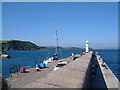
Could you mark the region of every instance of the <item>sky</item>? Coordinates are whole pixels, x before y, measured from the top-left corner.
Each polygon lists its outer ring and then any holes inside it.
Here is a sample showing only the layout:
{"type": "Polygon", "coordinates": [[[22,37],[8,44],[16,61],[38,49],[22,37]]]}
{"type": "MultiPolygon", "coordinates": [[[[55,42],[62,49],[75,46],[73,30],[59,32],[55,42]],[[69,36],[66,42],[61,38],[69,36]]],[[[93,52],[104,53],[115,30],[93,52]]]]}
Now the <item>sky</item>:
{"type": "Polygon", "coordinates": [[[63,47],[72,47],[70,46],[76,47],[80,47],[84,48],[85,46],[85,41],[88,40],[91,48],[117,48],[118,44],[118,3],[116,2],[15,2],[3,2],[2,5],[2,39],[5,40],[17,40],[30,41],[40,46],[55,46],[56,44],[55,31],[55,26],[58,32],[59,45],[63,47]],[[56,21],[56,25],[54,24],[55,19],[56,21]]]}

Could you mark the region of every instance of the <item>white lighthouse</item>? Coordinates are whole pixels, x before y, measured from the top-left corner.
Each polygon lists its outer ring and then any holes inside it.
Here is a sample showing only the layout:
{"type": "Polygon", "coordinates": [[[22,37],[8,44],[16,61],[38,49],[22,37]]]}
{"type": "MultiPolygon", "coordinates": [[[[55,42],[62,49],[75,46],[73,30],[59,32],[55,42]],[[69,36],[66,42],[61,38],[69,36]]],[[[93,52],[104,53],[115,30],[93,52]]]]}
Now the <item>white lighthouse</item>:
{"type": "Polygon", "coordinates": [[[89,51],[89,43],[87,39],[86,44],[86,53],[90,52],[89,51]]]}

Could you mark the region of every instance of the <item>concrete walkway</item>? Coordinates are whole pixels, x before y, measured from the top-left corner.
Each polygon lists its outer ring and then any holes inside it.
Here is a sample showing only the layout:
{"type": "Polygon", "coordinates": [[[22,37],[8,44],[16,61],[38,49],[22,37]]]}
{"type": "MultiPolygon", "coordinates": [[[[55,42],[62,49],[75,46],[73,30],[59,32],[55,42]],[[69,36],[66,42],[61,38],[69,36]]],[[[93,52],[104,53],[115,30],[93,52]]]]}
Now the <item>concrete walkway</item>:
{"type": "Polygon", "coordinates": [[[93,52],[89,52],[91,53],[86,53],[86,54],[80,57],[73,61],[72,59],[68,58],[62,59],[58,61],[54,61],[53,63],[49,63],[47,64],[47,68],[43,69],[40,69],[42,70],[37,72],[34,68],[29,69],[30,72],[26,73],[18,73],[18,75],[15,74],[14,73],[12,78],[8,78],[9,83],[10,81],[11,87],[12,88],[99,88],[103,89],[112,88],[118,88],[118,80],[107,65],[108,69],[105,69],[105,68],[101,66],[101,60],[99,60],[100,56],[96,55],[98,56],[93,55],[93,52]],[[56,71],[53,71],[53,66],[57,66],[55,65],[60,61],[65,61],[70,62],[70,63],[62,67],[56,71]],[[91,65],[93,64],[97,64],[98,67],[97,67],[95,71],[96,71],[96,75],[93,79],[91,76],[91,65]]]}
{"type": "Polygon", "coordinates": [[[57,70],[58,71],[53,71],[44,76],[45,77],[39,78],[39,79],[28,84],[24,87],[22,88],[83,88],[83,86],[88,87],[89,82],[88,82],[90,78],[87,78],[87,75],[89,74],[87,74],[90,62],[91,62],[92,52],[88,53],[73,61],[57,70]]]}
{"type": "MultiPolygon", "coordinates": [[[[27,73],[20,73],[16,74],[18,73],[12,75],[12,78],[10,77],[9,76],[8,81],[11,86],[11,88],[22,88],[28,84],[32,82],[34,82],[39,79],[43,77],[49,73],[53,71],[53,67],[57,65],[56,64],[60,61],[55,61],[51,63],[49,63],[47,64],[47,68],[41,69],[40,71],[36,71],[36,70],[37,69],[33,68],[26,70],[29,72],[27,73]]],[[[61,59],[62,62],[62,60],[65,61],[71,62],[73,60],[69,58],[64,58],[66,59],[61,59]]]]}

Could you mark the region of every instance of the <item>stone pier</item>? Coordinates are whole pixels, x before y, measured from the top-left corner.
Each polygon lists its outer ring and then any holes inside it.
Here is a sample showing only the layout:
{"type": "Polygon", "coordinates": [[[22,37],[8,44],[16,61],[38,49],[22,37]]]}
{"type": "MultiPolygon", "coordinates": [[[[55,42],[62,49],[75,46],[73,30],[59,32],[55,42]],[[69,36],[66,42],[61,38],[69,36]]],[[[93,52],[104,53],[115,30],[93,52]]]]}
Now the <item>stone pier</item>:
{"type": "Polygon", "coordinates": [[[88,87],[89,89],[90,73],[90,69],[92,57],[93,52],[89,52],[73,61],[66,65],[60,68],[59,70],[50,72],[50,73],[43,77],[39,79],[34,82],[29,83],[29,84],[22,88],[85,88],[83,87],[87,88],[88,87]]]}
{"type": "MultiPolygon", "coordinates": [[[[101,72],[105,82],[107,88],[118,88],[119,81],[112,71],[111,70],[105,62],[105,64],[107,68],[103,67],[102,67],[101,63],[102,65],[102,60],[99,55],[97,55],[97,59],[101,72]]],[[[111,62],[111,64],[112,64],[112,63],[111,62]]]]}
{"type": "Polygon", "coordinates": [[[89,53],[85,53],[85,54],[81,56],[77,55],[76,54],[77,58],[78,59],[72,60],[70,57],[66,58],[56,61],[47,64],[47,68],[45,68],[37,72],[34,70],[24,74],[25,73],[20,74],[17,76],[13,76],[12,79],[9,79],[11,84],[11,88],[103,88],[107,89],[110,88],[118,88],[118,80],[114,74],[107,65],[105,62],[105,64],[107,67],[107,69],[106,69],[101,65],[102,61],[99,55],[95,55],[91,50],[89,53]],[[53,67],[56,66],[59,61],[64,61],[71,62],[66,65],[62,67],[56,71],[53,71],[53,67]],[[95,77],[92,77],[91,74],[92,67],[93,65],[97,65],[97,67],[95,70],[95,77]]]}

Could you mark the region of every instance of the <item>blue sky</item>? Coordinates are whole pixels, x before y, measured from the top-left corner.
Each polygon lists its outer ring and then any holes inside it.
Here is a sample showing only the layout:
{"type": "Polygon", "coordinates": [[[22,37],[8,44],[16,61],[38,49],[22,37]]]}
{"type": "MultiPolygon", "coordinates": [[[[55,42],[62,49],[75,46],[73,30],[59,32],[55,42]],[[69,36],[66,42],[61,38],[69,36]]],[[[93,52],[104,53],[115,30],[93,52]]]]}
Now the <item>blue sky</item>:
{"type": "Polygon", "coordinates": [[[5,3],[5,2],[1,5],[3,5],[2,10],[3,10],[2,15],[3,31],[2,29],[3,40],[16,40],[31,41],[35,43],[40,46],[54,46],[55,44],[55,36],[54,21],[56,18],[56,28],[58,29],[59,45],[62,46],[66,47],[71,46],[81,47],[85,47],[85,41],[89,39],[90,45],[90,47],[95,48],[117,48],[118,38],[118,3],[116,2],[75,2],[77,3],[69,2],[64,3],[60,2],[59,3],[47,2],[44,3],[42,2],[37,3],[31,2],[5,3]]]}

